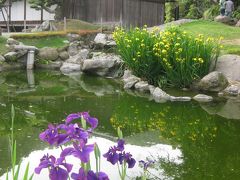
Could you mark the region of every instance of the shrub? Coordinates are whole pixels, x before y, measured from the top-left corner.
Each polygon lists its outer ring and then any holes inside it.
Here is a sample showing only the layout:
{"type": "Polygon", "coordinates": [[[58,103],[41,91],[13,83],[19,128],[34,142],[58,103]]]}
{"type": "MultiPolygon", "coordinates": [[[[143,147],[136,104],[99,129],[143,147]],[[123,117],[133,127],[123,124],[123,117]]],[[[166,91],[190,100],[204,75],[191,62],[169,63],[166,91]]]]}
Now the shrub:
{"type": "Polygon", "coordinates": [[[176,27],[172,27],[162,32],[156,29],[150,32],[145,28],[141,29],[137,28],[126,31],[118,27],[114,33],[114,38],[117,44],[118,51],[127,66],[132,70],[135,75],[147,80],[150,84],[157,85],[163,85],[160,83],[169,83],[174,86],[183,87],[189,86],[194,80],[202,77],[208,73],[210,66],[214,60],[216,61],[219,54],[220,48],[219,42],[212,38],[205,38],[201,34],[196,37],[190,35],[176,27]]]}

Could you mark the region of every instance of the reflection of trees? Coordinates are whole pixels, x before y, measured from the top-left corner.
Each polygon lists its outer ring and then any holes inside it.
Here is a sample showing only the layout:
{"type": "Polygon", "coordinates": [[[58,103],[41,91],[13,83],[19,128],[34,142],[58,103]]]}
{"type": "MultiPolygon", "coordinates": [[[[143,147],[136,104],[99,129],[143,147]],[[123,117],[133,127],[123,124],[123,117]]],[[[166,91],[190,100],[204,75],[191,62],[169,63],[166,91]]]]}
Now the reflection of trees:
{"type": "Polygon", "coordinates": [[[174,105],[170,103],[156,105],[151,102],[145,103],[140,99],[135,99],[130,102],[130,97],[123,101],[119,102],[118,106],[115,110],[111,120],[112,126],[116,129],[119,125],[123,130],[125,135],[137,134],[141,132],[148,131],[159,130],[159,141],[170,142],[173,146],[177,146],[182,150],[183,156],[183,164],[176,164],[166,159],[161,159],[159,164],[166,174],[166,175],[175,179],[223,179],[227,177],[233,177],[233,180],[240,176],[240,170],[237,169],[240,167],[240,133],[238,130],[239,122],[227,121],[217,116],[208,115],[205,111],[200,108],[198,104],[192,103],[180,103],[174,102],[174,105]]]}

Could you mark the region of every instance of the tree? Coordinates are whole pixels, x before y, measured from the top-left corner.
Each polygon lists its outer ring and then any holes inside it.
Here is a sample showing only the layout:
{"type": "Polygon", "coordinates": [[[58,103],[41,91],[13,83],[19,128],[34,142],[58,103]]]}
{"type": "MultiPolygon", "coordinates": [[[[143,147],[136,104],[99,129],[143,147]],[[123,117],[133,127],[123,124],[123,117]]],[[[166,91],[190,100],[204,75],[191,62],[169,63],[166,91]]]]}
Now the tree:
{"type": "Polygon", "coordinates": [[[47,12],[52,14],[56,14],[56,11],[60,9],[61,9],[62,3],[63,5],[63,0],[29,0],[29,2],[31,5],[31,7],[37,10],[41,10],[41,21],[43,18],[43,10],[47,11],[47,12]],[[54,9],[50,9],[52,8],[50,7],[54,5],[58,6],[54,9]]]}

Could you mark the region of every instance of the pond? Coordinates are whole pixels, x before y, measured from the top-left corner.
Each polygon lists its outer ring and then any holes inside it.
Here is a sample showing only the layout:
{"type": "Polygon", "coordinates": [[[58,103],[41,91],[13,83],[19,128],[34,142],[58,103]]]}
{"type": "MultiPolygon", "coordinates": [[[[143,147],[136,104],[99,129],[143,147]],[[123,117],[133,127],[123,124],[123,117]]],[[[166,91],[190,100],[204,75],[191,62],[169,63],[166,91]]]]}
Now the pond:
{"type": "MultiPolygon", "coordinates": [[[[131,151],[137,160],[145,160],[148,156],[156,161],[155,166],[151,171],[154,175],[161,179],[240,179],[240,119],[238,115],[240,110],[239,102],[235,103],[218,101],[209,104],[200,104],[194,101],[188,102],[171,102],[159,104],[149,100],[150,98],[134,96],[132,91],[124,91],[121,83],[117,80],[94,77],[79,74],[75,74],[70,76],[63,75],[59,72],[39,71],[30,72],[22,71],[16,71],[12,72],[2,72],[0,79],[0,178],[10,167],[10,159],[9,142],[11,122],[10,117],[11,105],[13,104],[16,110],[15,129],[14,134],[17,141],[18,160],[24,158],[24,161],[30,161],[32,170],[39,162],[38,160],[44,153],[49,152],[57,154],[59,150],[48,148],[47,144],[41,142],[38,138],[39,133],[45,129],[49,123],[61,123],[69,113],[85,111],[89,111],[91,115],[99,118],[99,126],[90,141],[100,143],[102,153],[106,152],[109,146],[113,145],[117,135],[116,131],[117,127],[121,127],[127,143],[127,150],[131,151]],[[228,103],[230,103],[229,107],[227,111],[219,110],[228,103]]],[[[111,164],[107,163],[103,166],[110,175],[111,179],[118,179],[116,170],[111,164]]],[[[130,179],[140,175],[141,171],[139,167],[129,172],[130,179]]],[[[188,92],[177,92],[173,89],[168,92],[179,94],[188,94],[188,92]]],[[[39,176],[35,176],[34,179],[43,179],[39,176]]]]}

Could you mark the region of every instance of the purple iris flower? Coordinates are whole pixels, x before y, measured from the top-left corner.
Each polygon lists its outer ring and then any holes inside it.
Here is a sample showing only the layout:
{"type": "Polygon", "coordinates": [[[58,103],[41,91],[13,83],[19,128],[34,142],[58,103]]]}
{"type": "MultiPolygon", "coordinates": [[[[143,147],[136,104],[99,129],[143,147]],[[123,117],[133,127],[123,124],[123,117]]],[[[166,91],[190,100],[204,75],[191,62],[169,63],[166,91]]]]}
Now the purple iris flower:
{"type": "Polygon", "coordinates": [[[81,118],[84,118],[86,121],[87,122],[90,124],[91,128],[91,129],[95,129],[97,127],[98,123],[98,119],[95,118],[90,116],[88,112],[79,112],[81,113],[76,113],[68,115],[66,119],[66,123],[68,124],[72,122],[73,120],[81,118]]]}
{"type": "Polygon", "coordinates": [[[108,175],[103,172],[95,173],[92,171],[91,170],[86,173],[85,172],[83,168],[80,168],[79,171],[78,175],[77,173],[72,173],[72,175],[71,176],[73,180],[109,180],[108,175]]]}
{"type": "Polygon", "coordinates": [[[146,171],[149,167],[155,163],[156,162],[151,160],[145,161],[142,160],[138,162],[142,165],[143,165],[144,170],[146,171]]]}
{"type": "Polygon", "coordinates": [[[124,161],[125,162],[128,164],[128,168],[132,168],[134,167],[136,162],[135,160],[130,153],[125,153],[124,148],[125,141],[121,139],[116,143],[119,145],[111,147],[110,148],[107,153],[104,154],[103,157],[107,158],[107,162],[108,161],[114,165],[119,162],[121,165],[124,161]]]}
{"type": "Polygon", "coordinates": [[[90,157],[90,153],[94,151],[94,144],[88,145],[83,144],[85,143],[80,144],[82,143],[78,144],[75,143],[73,144],[74,148],[70,147],[63,150],[61,154],[61,157],[65,158],[66,156],[73,155],[75,157],[79,158],[81,161],[85,163],[89,162],[90,157]]]}
{"type": "Polygon", "coordinates": [[[51,124],[49,124],[48,127],[48,129],[41,133],[40,132],[39,138],[43,141],[47,142],[51,145],[54,145],[58,140],[58,127],[55,126],[51,124]]]}
{"type": "Polygon", "coordinates": [[[72,168],[73,165],[71,164],[65,163],[65,158],[61,157],[57,159],[53,156],[49,156],[48,154],[46,155],[45,155],[41,158],[39,166],[36,169],[35,167],[35,172],[36,174],[40,174],[42,169],[47,168],[50,170],[49,178],[52,180],[67,180],[68,178],[68,174],[71,172],[72,168]],[[63,167],[65,168],[62,168],[63,167]]]}

